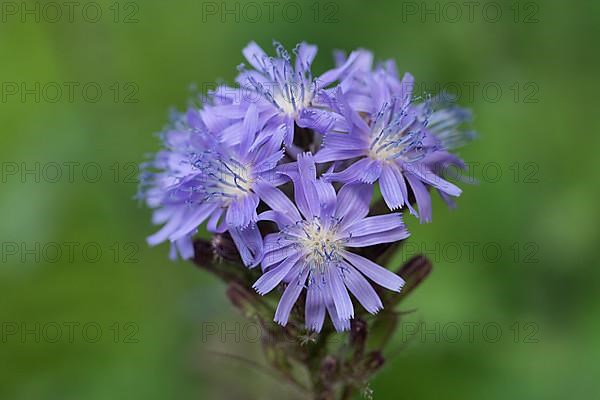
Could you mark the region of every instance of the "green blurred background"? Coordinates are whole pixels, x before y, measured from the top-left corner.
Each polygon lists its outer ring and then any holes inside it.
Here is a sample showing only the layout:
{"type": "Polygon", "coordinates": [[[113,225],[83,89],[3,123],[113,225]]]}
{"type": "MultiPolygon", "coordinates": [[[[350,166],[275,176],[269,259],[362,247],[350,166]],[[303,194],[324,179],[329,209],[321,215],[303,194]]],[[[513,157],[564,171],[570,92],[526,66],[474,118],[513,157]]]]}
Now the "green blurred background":
{"type": "Polygon", "coordinates": [[[419,225],[412,216],[405,218],[413,234],[408,246],[391,267],[421,250],[434,261],[434,273],[402,307],[415,310],[395,339],[384,370],[369,384],[376,398],[549,399],[598,397],[600,347],[598,241],[599,237],[598,92],[600,5],[597,1],[474,2],[349,1],[275,2],[272,16],[267,2],[138,1],[75,3],[72,16],[64,3],[3,2],[0,26],[1,125],[0,262],[0,399],[257,399],[302,398],[288,387],[241,358],[264,363],[253,334],[207,334],[208,325],[231,329],[243,322],[228,303],[221,283],[186,263],[169,261],[167,245],[147,249],[143,239],[154,231],[149,211],[133,199],[136,189],[134,166],[159,147],[157,133],[167,121],[168,109],[185,107],[193,83],[200,90],[216,79],[232,82],[243,46],[251,39],[268,48],[274,38],[291,47],[301,39],[320,45],[315,70],[330,68],[332,50],[364,47],[373,50],[379,59],[396,58],[400,71],[411,71],[426,90],[459,88],[459,102],[474,111],[478,139],[459,152],[481,183],[465,187],[456,210],[449,210],[436,198],[433,224],[419,225]],[[235,353],[239,359],[214,354],[235,353]]]}

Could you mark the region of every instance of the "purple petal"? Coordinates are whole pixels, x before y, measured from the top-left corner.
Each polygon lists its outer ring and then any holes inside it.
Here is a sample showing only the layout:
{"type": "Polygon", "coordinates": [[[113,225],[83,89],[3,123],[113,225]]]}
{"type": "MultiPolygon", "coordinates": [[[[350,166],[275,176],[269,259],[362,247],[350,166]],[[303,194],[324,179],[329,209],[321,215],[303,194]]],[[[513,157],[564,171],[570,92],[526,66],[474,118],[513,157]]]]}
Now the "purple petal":
{"type": "Polygon", "coordinates": [[[312,63],[317,53],[317,46],[308,44],[303,42],[297,46],[296,51],[296,64],[295,66],[296,72],[307,70],[309,70],[312,63]]]}
{"type": "Polygon", "coordinates": [[[362,174],[361,181],[368,183],[372,183],[376,181],[381,176],[382,170],[382,162],[376,160],[372,160],[366,167],[362,174]]]}
{"type": "Polygon", "coordinates": [[[244,229],[236,228],[229,229],[229,232],[232,237],[244,264],[249,267],[252,268],[259,264],[263,255],[263,240],[258,227],[253,224],[244,229]]]}
{"type": "Polygon", "coordinates": [[[264,62],[268,57],[266,53],[262,49],[256,42],[252,41],[243,49],[242,53],[247,60],[255,69],[260,70],[264,69],[264,62]]]}
{"type": "Polygon", "coordinates": [[[156,245],[166,240],[173,232],[177,230],[182,219],[184,214],[184,210],[178,210],[171,215],[168,221],[159,231],[152,235],[147,238],[147,243],[151,246],[156,245]]]}
{"type": "Polygon", "coordinates": [[[364,158],[354,163],[344,170],[340,172],[330,173],[324,175],[326,179],[336,182],[350,183],[360,181],[362,181],[362,177],[364,174],[365,169],[369,166],[372,160],[364,158]]]}
{"type": "Polygon", "coordinates": [[[329,315],[333,323],[335,329],[339,332],[345,331],[349,330],[350,326],[350,319],[342,319],[338,317],[336,307],[335,307],[333,298],[328,290],[323,290],[322,295],[325,300],[325,304],[329,315]]]}
{"type": "Polygon", "coordinates": [[[310,109],[302,109],[298,116],[297,123],[300,127],[312,129],[316,131],[321,133],[325,133],[330,130],[335,123],[335,117],[331,111],[316,109],[315,107],[310,109]]]}
{"type": "Polygon", "coordinates": [[[341,268],[334,268],[330,267],[327,271],[327,281],[326,285],[329,291],[337,312],[338,318],[345,320],[353,318],[354,314],[353,306],[350,297],[344,284],[341,274],[341,268]]]}
{"type": "Polygon", "coordinates": [[[347,263],[345,263],[345,268],[343,278],[344,278],[344,282],[347,287],[360,303],[369,313],[374,314],[383,308],[383,305],[378,295],[371,285],[354,267],[347,263]]]}
{"type": "Polygon", "coordinates": [[[345,184],[340,190],[338,194],[335,213],[335,217],[342,218],[345,225],[349,224],[358,219],[362,219],[368,214],[373,190],[373,186],[368,184],[361,183],[345,184]]]}
{"type": "MultiPolygon", "coordinates": [[[[415,80],[413,76],[409,73],[405,73],[400,84],[399,94],[398,96],[401,101],[400,107],[406,107],[410,103],[414,86],[415,80]]],[[[391,67],[395,70],[395,65],[391,67]]]]}
{"type": "Polygon", "coordinates": [[[315,284],[313,284],[308,286],[307,297],[305,305],[305,320],[306,328],[313,331],[320,332],[322,328],[324,321],[326,307],[322,295],[320,288],[315,284]]]}
{"type": "Polygon", "coordinates": [[[397,228],[387,231],[382,231],[362,236],[353,237],[347,242],[347,246],[352,247],[364,247],[382,243],[389,243],[405,239],[410,235],[408,231],[404,228],[397,228]]]}
{"type": "Polygon", "coordinates": [[[382,168],[382,173],[379,181],[380,185],[380,188],[383,198],[390,210],[395,210],[401,207],[407,200],[407,193],[406,184],[402,175],[396,163],[387,165],[382,168]]]}
{"type": "Polygon", "coordinates": [[[358,112],[352,108],[348,102],[348,98],[345,96],[341,87],[338,87],[336,91],[336,98],[341,108],[343,114],[348,121],[352,123],[353,127],[361,133],[365,134],[371,131],[368,125],[358,112]]]}
{"type": "Polygon", "coordinates": [[[408,174],[404,174],[408,177],[409,173],[414,175],[424,182],[448,194],[456,197],[461,194],[462,190],[453,184],[445,180],[431,171],[428,167],[423,164],[414,165],[410,164],[404,164],[404,168],[407,173],[408,174]]]}
{"type": "Polygon", "coordinates": [[[332,184],[321,179],[314,181],[314,186],[316,190],[319,201],[320,207],[320,213],[319,215],[322,220],[329,219],[335,210],[336,204],[336,193],[334,188],[332,184]]]}
{"type": "Polygon", "coordinates": [[[339,79],[342,75],[352,70],[352,68],[362,66],[357,61],[363,60],[364,54],[360,51],[353,51],[350,55],[342,65],[336,68],[330,70],[321,75],[317,80],[318,87],[324,87],[339,79]],[[355,66],[354,63],[358,64],[355,66]]]}
{"type": "Polygon", "coordinates": [[[181,226],[175,231],[169,235],[169,239],[172,241],[178,240],[184,236],[189,234],[198,229],[198,226],[204,222],[208,217],[217,207],[217,203],[204,203],[195,210],[189,213],[184,216],[185,220],[181,226]]]}
{"type": "Polygon", "coordinates": [[[355,134],[349,133],[330,133],[325,136],[324,141],[324,147],[333,149],[342,150],[361,150],[365,153],[369,146],[369,142],[365,140],[365,138],[355,134]]]}
{"type": "Polygon", "coordinates": [[[274,320],[284,327],[288,323],[289,315],[303,288],[309,271],[309,267],[304,266],[301,273],[293,280],[289,284],[285,290],[283,295],[280,300],[276,311],[274,320]]]}
{"type": "Polygon", "coordinates": [[[359,255],[347,251],[343,251],[343,256],[346,260],[363,274],[379,285],[393,291],[399,292],[404,284],[404,280],[399,276],[371,261],[359,255]]]}
{"type": "Polygon", "coordinates": [[[250,148],[256,137],[256,134],[259,129],[258,122],[258,113],[255,105],[252,102],[248,107],[248,109],[243,121],[243,125],[242,138],[240,142],[240,154],[243,156],[248,154],[250,148]]]}
{"type": "Polygon", "coordinates": [[[169,258],[175,261],[178,254],[185,260],[193,257],[195,253],[191,236],[186,236],[175,241],[171,242],[169,258]]]}
{"type": "Polygon", "coordinates": [[[316,188],[314,183],[316,179],[316,169],[314,160],[309,152],[304,154],[299,154],[297,162],[298,172],[298,177],[294,183],[294,195],[298,208],[306,219],[309,219],[320,214],[320,203],[316,188]]]}
{"type": "Polygon", "coordinates": [[[212,214],[207,224],[207,231],[215,233],[222,233],[227,230],[227,226],[225,220],[220,220],[223,214],[223,208],[217,208],[212,214]]]}
{"type": "Polygon", "coordinates": [[[226,215],[226,222],[229,227],[235,227],[244,228],[257,220],[256,208],[257,208],[259,201],[258,196],[252,193],[246,195],[231,201],[228,207],[226,215]]]}
{"type": "Polygon", "coordinates": [[[291,223],[301,220],[300,215],[296,207],[289,198],[278,189],[267,183],[263,182],[256,182],[254,189],[258,195],[269,207],[278,212],[291,223]]]}
{"type": "MultiPolygon", "coordinates": [[[[272,175],[276,174],[274,170],[277,165],[278,161],[283,157],[283,150],[278,150],[273,152],[265,157],[257,157],[257,162],[254,167],[253,170],[254,173],[259,174],[267,172],[272,175]]],[[[265,179],[272,180],[272,176],[269,176],[265,179]]]]}
{"type": "Polygon", "coordinates": [[[264,295],[274,289],[279,284],[292,268],[296,266],[301,255],[300,252],[294,256],[286,259],[266,272],[254,283],[253,287],[260,295],[264,295]]]}
{"type": "Polygon", "coordinates": [[[375,233],[388,231],[399,228],[404,228],[401,213],[391,213],[389,214],[373,216],[356,220],[351,224],[345,227],[344,231],[351,234],[353,238],[355,237],[366,236],[375,233]]]}
{"type": "Polygon", "coordinates": [[[287,146],[292,146],[293,142],[295,126],[295,122],[292,116],[287,116],[284,122],[285,124],[283,140],[284,145],[287,146]]]}
{"type": "Polygon", "coordinates": [[[364,150],[357,150],[347,149],[343,150],[324,147],[317,153],[314,157],[316,163],[322,163],[334,161],[340,161],[350,159],[364,155],[364,150]]]}
{"type": "Polygon", "coordinates": [[[263,270],[267,270],[271,266],[280,262],[285,259],[293,256],[299,253],[297,249],[290,245],[286,246],[280,246],[270,251],[265,250],[265,254],[262,261],[261,265],[263,270]]]}
{"type": "Polygon", "coordinates": [[[420,222],[423,223],[430,222],[432,217],[432,207],[430,194],[424,184],[420,180],[419,178],[411,174],[406,174],[406,177],[410,185],[415,197],[416,202],[418,206],[419,216],[420,222]]]}

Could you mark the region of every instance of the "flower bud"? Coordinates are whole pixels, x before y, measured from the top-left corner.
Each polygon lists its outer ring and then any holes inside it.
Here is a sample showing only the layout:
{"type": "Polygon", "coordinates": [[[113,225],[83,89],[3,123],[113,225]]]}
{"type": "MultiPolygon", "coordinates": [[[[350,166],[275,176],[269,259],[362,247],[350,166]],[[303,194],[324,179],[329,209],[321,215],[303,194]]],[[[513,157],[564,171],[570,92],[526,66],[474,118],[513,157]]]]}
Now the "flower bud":
{"type": "Polygon", "coordinates": [[[226,294],[231,303],[239,310],[240,310],[245,317],[250,317],[256,314],[257,311],[256,306],[257,301],[256,301],[254,293],[245,288],[241,285],[235,282],[230,282],[227,289],[226,294]]]}
{"type": "Polygon", "coordinates": [[[214,255],[227,261],[238,263],[242,263],[240,256],[238,252],[235,244],[228,232],[223,234],[215,234],[211,242],[212,248],[214,255]]]}
{"type": "Polygon", "coordinates": [[[351,327],[349,337],[350,343],[354,349],[355,356],[360,356],[364,352],[366,337],[367,339],[367,332],[368,328],[367,324],[363,319],[356,318],[351,321],[351,327]]]}
{"type": "Polygon", "coordinates": [[[333,356],[329,355],[323,359],[321,363],[321,367],[320,372],[322,381],[327,382],[332,381],[336,372],[337,366],[337,360],[333,356]]]}
{"type": "Polygon", "coordinates": [[[397,274],[401,276],[406,282],[401,292],[401,297],[405,297],[411,292],[428,276],[432,269],[432,265],[428,258],[422,255],[417,255],[404,264],[399,270],[397,274]]]}
{"type": "Polygon", "coordinates": [[[375,372],[382,367],[385,361],[384,357],[380,351],[373,351],[366,356],[364,365],[369,374],[371,374],[375,372]]]}

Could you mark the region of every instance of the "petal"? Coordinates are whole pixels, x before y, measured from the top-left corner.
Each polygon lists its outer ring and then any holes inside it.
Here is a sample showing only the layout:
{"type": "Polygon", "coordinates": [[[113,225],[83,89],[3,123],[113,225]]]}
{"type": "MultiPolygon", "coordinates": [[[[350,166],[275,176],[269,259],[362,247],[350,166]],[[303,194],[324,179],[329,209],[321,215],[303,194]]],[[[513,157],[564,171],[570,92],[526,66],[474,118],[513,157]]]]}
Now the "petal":
{"type": "Polygon", "coordinates": [[[207,231],[215,233],[222,233],[226,231],[227,227],[225,221],[220,220],[223,214],[223,208],[217,208],[212,214],[207,224],[207,231]]]}
{"type": "Polygon", "coordinates": [[[307,70],[309,70],[312,63],[317,53],[317,46],[308,44],[303,42],[298,45],[294,51],[296,55],[296,64],[295,66],[296,72],[307,70]]]}
{"type": "Polygon", "coordinates": [[[314,108],[308,109],[302,109],[299,114],[297,121],[298,126],[305,128],[309,128],[321,133],[325,133],[331,129],[335,124],[336,120],[334,114],[330,111],[326,110],[322,110],[314,108]]]}
{"type": "Polygon", "coordinates": [[[286,288],[283,295],[280,300],[276,311],[274,321],[284,326],[288,323],[289,315],[303,288],[309,271],[308,267],[304,265],[300,274],[293,280],[289,284],[286,288]]]}
{"type": "Polygon", "coordinates": [[[294,182],[294,195],[298,208],[306,219],[310,219],[320,214],[320,203],[318,193],[315,187],[316,175],[316,168],[313,157],[310,153],[298,154],[297,164],[298,172],[298,177],[294,182]]]}
{"type": "Polygon", "coordinates": [[[263,253],[263,242],[262,237],[258,228],[255,224],[252,224],[245,229],[235,228],[228,229],[245,265],[252,268],[259,264],[262,259],[263,253]]]}
{"type": "Polygon", "coordinates": [[[267,271],[254,283],[253,288],[261,295],[265,295],[276,287],[283,279],[293,267],[301,267],[298,263],[301,253],[297,253],[287,258],[279,264],[267,271]]]}
{"type": "Polygon", "coordinates": [[[432,217],[432,207],[430,194],[425,186],[418,177],[411,174],[406,174],[406,177],[410,185],[415,197],[416,202],[418,206],[419,216],[420,222],[423,223],[430,222],[432,217]]]}
{"type": "MultiPolygon", "coordinates": [[[[409,73],[405,73],[400,83],[399,96],[398,96],[401,101],[400,107],[406,107],[410,103],[414,86],[415,80],[413,76],[409,73]]],[[[392,67],[395,69],[395,66],[392,67]]]]}
{"type": "Polygon", "coordinates": [[[177,240],[174,243],[176,247],[179,254],[181,255],[182,259],[189,259],[193,257],[195,253],[192,240],[190,236],[185,236],[177,240]]]}
{"type": "Polygon", "coordinates": [[[368,213],[374,186],[364,183],[345,184],[340,190],[338,194],[335,213],[335,217],[343,219],[344,224],[348,224],[355,220],[364,218],[368,213]]]}
{"type": "Polygon", "coordinates": [[[387,165],[382,168],[382,173],[379,182],[381,192],[385,202],[391,211],[395,210],[401,207],[407,199],[406,194],[406,184],[402,175],[396,163],[387,165]]]}
{"type": "Polygon", "coordinates": [[[324,147],[314,156],[315,162],[320,163],[335,161],[340,161],[350,159],[364,155],[364,150],[354,150],[350,149],[346,150],[332,149],[333,148],[324,147]]]}
{"type": "Polygon", "coordinates": [[[357,237],[366,236],[375,233],[388,231],[399,228],[404,228],[401,213],[390,213],[392,214],[378,215],[356,220],[351,224],[346,226],[344,230],[352,235],[352,238],[357,237]]]}
{"type": "Polygon", "coordinates": [[[399,276],[371,261],[361,256],[347,251],[343,251],[343,256],[346,260],[363,274],[379,285],[393,291],[399,292],[404,284],[404,280],[399,276]]]}
{"type": "MultiPolygon", "coordinates": [[[[263,173],[267,172],[273,175],[277,173],[273,170],[277,165],[279,161],[284,155],[282,150],[278,150],[273,152],[265,157],[257,157],[257,162],[254,167],[253,170],[254,173],[263,173]]],[[[271,180],[271,177],[267,176],[267,180],[271,180]]]]}
{"type": "Polygon", "coordinates": [[[321,75],[317,80],[317,85],[321,88],[327,86],[340,78],[343,74],[352,70],[352,68],[356,68],[362,66],[360,62],[363,58],[365,54],[363,51],[357,50],[359,51],[353,51],[341,66],[330,70],[321,75]]]}
{"type": "Polygon", "coordinates": [[[259,70],[263,70],[265,65],[265,61],[268,57],[261,47],[255,42],[251,41],[243,50],[242,52],[244,56],[247,60],[255,69],[259,70]]]}
{"type": "Polygon", "coordinates": [[[371,285],[354,267],[347,263],[344,263],[345,267],[343,276],[345,285],[361,304],[369,313],[374,314],[383,308],[383,305],[378,295],[371,285]]]}
{"type": "Polygon", "coordinates": [[[258,113],[256,107],[254,103],[250,103],[242,124],[243,125],[242,136],[240,143],[240,148],[239,150],[241,155],[244,156],[248,154],[250,148],[256,137],[256,134],[259,128],[258,123],[258,113]]]}
{"type": "Polygon", "coordinates": [[[337,172],[324,174],[324,177],[329,180],[336,182],[350,183],[360,181],[363,175],[365,170],[371,162],[372,160],[365,158],[360,160],[353,163],[347,168],[341,172],[337,172]]]}
{"type": "Polygon", "coordinates": [[[362,174],[361,181],[368,183],[372,183],[379,179],[381,175],[382,171],[382,162],[375,160],[371,160],[371,163],[367,164],[362,174]]]}
{"type": "Polygon", "coordinates": [[[404,228],[397,228],[392,230],[380,232],[373,233],[368,235],[357,237],[352,237],[346,244],[347,246],[352,247],[364,247],[384,243],[389,243],[394,242],[405,239],[410,236],[409,232],[404,228]]]}
{"type": "Polygon", "coordinates": [[[184,217],[185,220],[181,226],[175,231],[169,235],[169,240],[174,241],[179,239],[189,234],[198,229],[199,225],[202,224],[217,207],[217,203],[204,203],[195,210],[190,213],[187,213],[184,217]]]}
{"type": "Polygon", "coordinates": [[[173,213],[167,223],[157,232],[147,238],[147,242],[150,246],[154,246],[168,239],[169,235],[177,229],[182,219],[184,214],[184,210],[180,209],[173,213]]]}
{"type": "Polygon", "coordinates": [[[453,184],[445,180],[431,171],[426,165],[422,164],[415,165],[411,164],[404,164],[404,168],[407,173],[404,175],[408,177],[408,173],[415,175],[417,177],[422,181],[452,196],[458,196],[461,194],[462,190],[453,184]]]}
{"type": "Polygon", "coordinates": [[[346,331],[350,329],[350,319],[342,319],[338,317],[336,308],[334,304],[333,298],[328,290],[323,290],[322,293],[325,299],[325,304],[329,315],[331,319],[335,329],[339,332],[346,331]]]}
{"type": "Polygon", "coordinates": [[[299,253],[298,249],[297,249],[290,245],[284,246],[279,245],[279,246],[269,251],[265,250],[265,254],[262,261],[261,265],[263,270],[267,270],[271,266],[276,264],[287,258],[291,257],[299,253]]]}
{"type": "Polygon", "coordinates": [[[296,207],[286,195],[278,189],[267,183],[258,181],[255,184],[254,190],[263,201],[272,209],[281,213],[281,217],[286,218],[291,224],[302,219],[296,207]]]}
{"type": "Polygon", "coordinates": [[[369,143],[361,137],[357,135],[348,133],[330,133],[325,136],[324,141],[324,148],[330,148],[340,150],[362,150],[364,153],[369,147],[369,143]]]}
{"type": "Polygon", "coordinates": [[[256,194],[250,193],[231,201],[228,207],[226,215],[226,222],[228,227],[235,227],[244,228],[253,222],[256,222],[257,218],[256,210],[259,202],[259,198],[256,194]]]}
{"type": "Polygon", "coordinates": [[[334,188],[332,184],[323,180],[319,179],[314,182],[314,186],[316,190],[319,201],[320,209],[320,213],[319,215],[322,220],[325,220],[330,218],[334,211],[336,206],[336,193],[334,188]]]}
{"type": "Polygon", "coordinates": [[[307,297],[305,305],[305,324],[307,329],[313,331],[320,332],[322,328],[324,321],[326,307],[323,298],[321,289],[315,284],[311,284],[307,290],[307,297]]]}
{"type": "Polygon", "coordinates": [[[327,272],[327,281],[326,285],[330,293],[332,299],[335,306],[338,318],[345,320],[353,318],[354,314],[353,306],[349,295],[343,282],[342,273],[342,269],[339,267],[334,268],[330,267],[327,272]]]}

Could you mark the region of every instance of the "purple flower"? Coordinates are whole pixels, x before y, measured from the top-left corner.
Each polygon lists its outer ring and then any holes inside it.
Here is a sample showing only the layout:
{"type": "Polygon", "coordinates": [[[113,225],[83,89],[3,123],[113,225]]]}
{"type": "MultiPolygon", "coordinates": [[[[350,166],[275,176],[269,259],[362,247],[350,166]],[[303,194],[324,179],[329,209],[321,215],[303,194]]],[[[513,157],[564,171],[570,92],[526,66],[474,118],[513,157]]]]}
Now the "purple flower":
{"type": "Polygon", "coordinates": [[[399,81],[393,62],[389,62],[371,71],[371,54],[363,51],[356,63],[358,67],[343,80],[336,93],[337,110],[349,123],[349,129],[332,130],[325,136],[322,149],[314,156],[317,163],[353,160],[345,169],[325,175],[327,179],[346,183],[357,182],[373,183],[379,181],[382,196],[391,211],[406,205],[412,214],[417,214],[408,201],[408,188],[412,189],[419,211],[421,223],[431,221],[431,200],[428,190],[429,186],[435,188],[447,203],[452,204],[451,197],[459,196],[461,192],[459,188],[441,177],[440,171],[451,165],[463,167],[463,161],[447,151],[462,144],[471,137],[472,133],[462,131],[461,126],[470,119],[470,112],[458,107],[445,107],[442,101],[429,99],[419,103],[414,102],[412,94],[415,79],[408,73],[399,81]]]}
{"type": "Polygon", "coordinates": [[[404,283],[402,278],[354,252],[350,249],[403,240],[409,236],[399,213],[367,217],[373,187],[363,183],[348,184],[342,187],[337,194],[331,183],[316,179],[316,169],[312,154],[298,155],[297,167],[286,171],[294,183],[294,196],[296,205],[278,189],[263,190],[263,200],[273,209],[262,214],[259,218],[275,221],[281,231],[265,236],[265,254],[262,264],[264,273],[253,286],[262,296],[283,282],[287,284],[275,315],[275,321],[282,325],[286,325],[292,308],[303,289],[307,289],[305,319],[308,330],[321,331],[326,310],[337,331],[348,330],[354,311],[349,290],[369,313],[376,313],[384,306],[368,280],[393,291],[399,291],[404,283]]]}
{"type": "Polygon", "coordinates": [[[293,148],[294,126],[311,129],[322,133],[343,122],[341,116],[332,112],[329,104],[332,100],[326,88],[352,69],[357,54],[352,53],[344,63],[316,78],[312,75],[311,66],[317,51],[317,46],[301,43],[294,48],[295,61],[280,43],[274,42],[277,57],[270,57],[254,42],[250,42],[242,51],[251,68],[247,69],[244,65],[240,66],[240,73],[236,80],[240,88],[221,87],[216,91],[218,95],[229,99],[231,103],[221,107],[216,107],[215,112],[220,116],[227,116],[233,121],[223,134],[224,141],[235,142],[238,136],[239,122],[249,104],[255,104],[259,113],[259,122],[263,130],[259,135],[258,144],[268,140],[283,142],[289,148],[293,148]]]}
{"type": "Polygon", "coordinates": [[[262,258],[263,240],[256,225],[257,217],[256,210],[260,200],[254,189],[258,184],[268,188],[283,182],[282,175],[275,173],[274,169],[283,153],[279,147],[268,143],[260,146],[253,146],[259,128],[257,123],[258,113],[252,104],[244,116],[240,141],[235,145],[225,145],[218,135],[208,130],[203,120],[203,110],[192,109],[184,116],[179,118],[171,129],[162,135],[165,147],[146,168],[142,193],[149,206],[156,209],[153,220],[156,224],[165,223],[161,230],[148,238],[149,245],[155,245],[166,240],[172,241],[185,259],[194,256],[190,238],[197,232],[200,225],[206,221],[208,230],[217,233],[228,231],[234,240],[245,265],[256,266],[262,258]]]}

